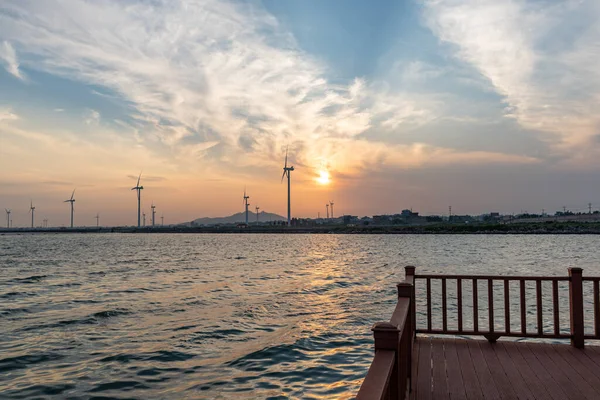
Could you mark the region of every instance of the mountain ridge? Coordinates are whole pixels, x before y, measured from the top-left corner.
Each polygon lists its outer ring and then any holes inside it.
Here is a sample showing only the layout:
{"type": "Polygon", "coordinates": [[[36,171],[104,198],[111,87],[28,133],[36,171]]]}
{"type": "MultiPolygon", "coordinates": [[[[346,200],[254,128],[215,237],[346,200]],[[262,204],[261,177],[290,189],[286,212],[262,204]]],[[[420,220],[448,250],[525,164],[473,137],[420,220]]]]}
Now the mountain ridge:
{"type": "MultiPolygon", "coordinates": [[[[221,217],[206,217],[198,218],[185,224],[187,225],[206,225],[229,224],[245,223],[245,212],[240,212],[229,216],[221,217]]],[[[261,211],[259,214],[259,223],[263,223],[273,221],[286,221],[286,218],[277,214],[261,211]]],[[[249,211],[248,214],[248,223],[256,223],[256,213],[249,211]]]]}

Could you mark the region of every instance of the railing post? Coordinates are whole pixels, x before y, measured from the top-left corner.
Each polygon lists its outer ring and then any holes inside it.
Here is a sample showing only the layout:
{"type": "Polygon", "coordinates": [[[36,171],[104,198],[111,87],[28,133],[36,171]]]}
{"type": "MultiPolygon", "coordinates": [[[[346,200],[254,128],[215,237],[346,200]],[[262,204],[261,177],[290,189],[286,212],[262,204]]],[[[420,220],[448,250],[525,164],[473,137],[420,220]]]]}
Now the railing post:
{"type": "MultiPolygon", "coordinates": [[[[409,382],[409,391],[412,391],[412,360],[413,344],[416,333],[415,319],[414,318],[415,314],[414,312],[415,306],[414,301],[415,295],[414,284],[408,282],[401,282],[397,284],[398,298],[406,298],[410,299],[409,308],[409,314],[404,328],[407,332],[408,345],[406,361],[406,371],[409,382]]],[[[397,356],[398,363],[402,359],[399,353],[397,356]]],[[[414,266],[412,270],[414,277],[414,266]]],[[[402,349],[398,350],[402,352],[402,349]]]]}
{"type": "Polygon", "coordinates": [[[568,273],[570,278],[569,285],[570,322],[571,332],[571,344],[577,348],[584,348],[584,321],[583,298],[582,269],[580,268],[569,268],[568,273]]]}
{"type": "Polygon", "coordinates": [[[399,386],[399,371],[398,358],[400,343],[400,331],[392,324],[388,322],[378,322],[372,328],[374,339],[375,351],[380,350],[392,350],[396,352],[394,365],[391,376],[391,380],[389,383],[389,399],[400,399],[399,386]]]}
{"type": "MultiPolygon", "coordinates": [[[[411,316],[411,326],[412,338],[416,337],[416,312],[415,291],[414,287],[415,283],[415,266],[405,266],[405,282],[412,284],[412,291],[410,307],[409,311],[411,316]]],[[[399,292],[397,297],[401,297],[399,292]]]]}

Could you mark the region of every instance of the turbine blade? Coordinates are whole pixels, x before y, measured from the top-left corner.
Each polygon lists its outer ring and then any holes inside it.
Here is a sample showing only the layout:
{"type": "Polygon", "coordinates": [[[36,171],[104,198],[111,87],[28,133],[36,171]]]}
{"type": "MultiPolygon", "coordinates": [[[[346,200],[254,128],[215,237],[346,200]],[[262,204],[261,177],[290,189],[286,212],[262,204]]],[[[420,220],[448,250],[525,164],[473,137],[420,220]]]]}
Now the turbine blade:
{"type": "Polygon", "coordinates": [[[287,170],[284,169],[284,170],[281,180],[281,182],[282,184],[285,177],[287,170]]]}
{"type": "Polygon", "coordinates": [[[139,187],[139,185],[141,177],[142,172],[140,172],[137,182],[136,187],[139,187]]]}

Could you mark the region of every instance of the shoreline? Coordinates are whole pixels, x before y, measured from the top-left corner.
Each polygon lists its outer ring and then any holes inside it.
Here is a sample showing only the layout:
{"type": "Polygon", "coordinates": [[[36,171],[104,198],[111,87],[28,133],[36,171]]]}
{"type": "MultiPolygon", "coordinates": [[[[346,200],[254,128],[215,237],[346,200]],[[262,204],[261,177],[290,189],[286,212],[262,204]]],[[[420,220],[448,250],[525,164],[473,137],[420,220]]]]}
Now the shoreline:
{"type": "Polygon", "coordinates": [[[403,226],[351,226],[335,225],[312,227],[259,226],[239,227],[228,226],[200,227],[173,226],[163,227],[116,227],[46,228],[0,228],[0,235],[11,234],[35,233],[39,234],[48,233],[58,234],[63,233],[144,233],[192,233],[223,234],[421,234],[425,235],[438,234],[573,234],[600,234],[600,223],[562,222],[547,222],[543,223],[480,224],[442,224],[403,226]]]}

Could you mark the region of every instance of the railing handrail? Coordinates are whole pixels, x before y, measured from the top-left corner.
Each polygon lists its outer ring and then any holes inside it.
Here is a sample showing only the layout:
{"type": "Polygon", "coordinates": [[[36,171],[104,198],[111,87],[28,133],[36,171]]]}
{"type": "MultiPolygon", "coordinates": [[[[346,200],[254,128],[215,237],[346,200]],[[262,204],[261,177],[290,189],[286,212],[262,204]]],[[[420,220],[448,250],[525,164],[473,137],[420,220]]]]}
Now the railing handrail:
{"type": "Polygon", "coordinates": [[[406,267],[406,280],[397,285],[398,295],[398,301],[389,322],[381,322],[374,324],[372,329],[375,341],[375,356],[357,395],[356,400],[406,399],[407,392],[411,390],[412,354],[413,340],[415,335],[414,302],[414,267],[406,267]]]}
{"type": "MultiPolygon", "coordinates": [[[[415,279],[459,279],[470,280],[474,279],[481,280],[514,280],[539,281],[537,280],[546,281],[568,281],[572,278],[568,276],[513,276],[491,275],[477,275],[435,274],[419,274],[414,276],[415,279]]],[[[592,280],[596,278],[587,277],[589,278],[583,280],[592,280]]]]}
{"type": "Polygon", "coordinates": [[[356,399],[381,399],[385,398],[386,390],[390,385],[390,379],[392,379],[392,373],[395,361],[396,353],[394,350],[376,350],[372,363],[362,384],[357,395],[356,399]]]}

